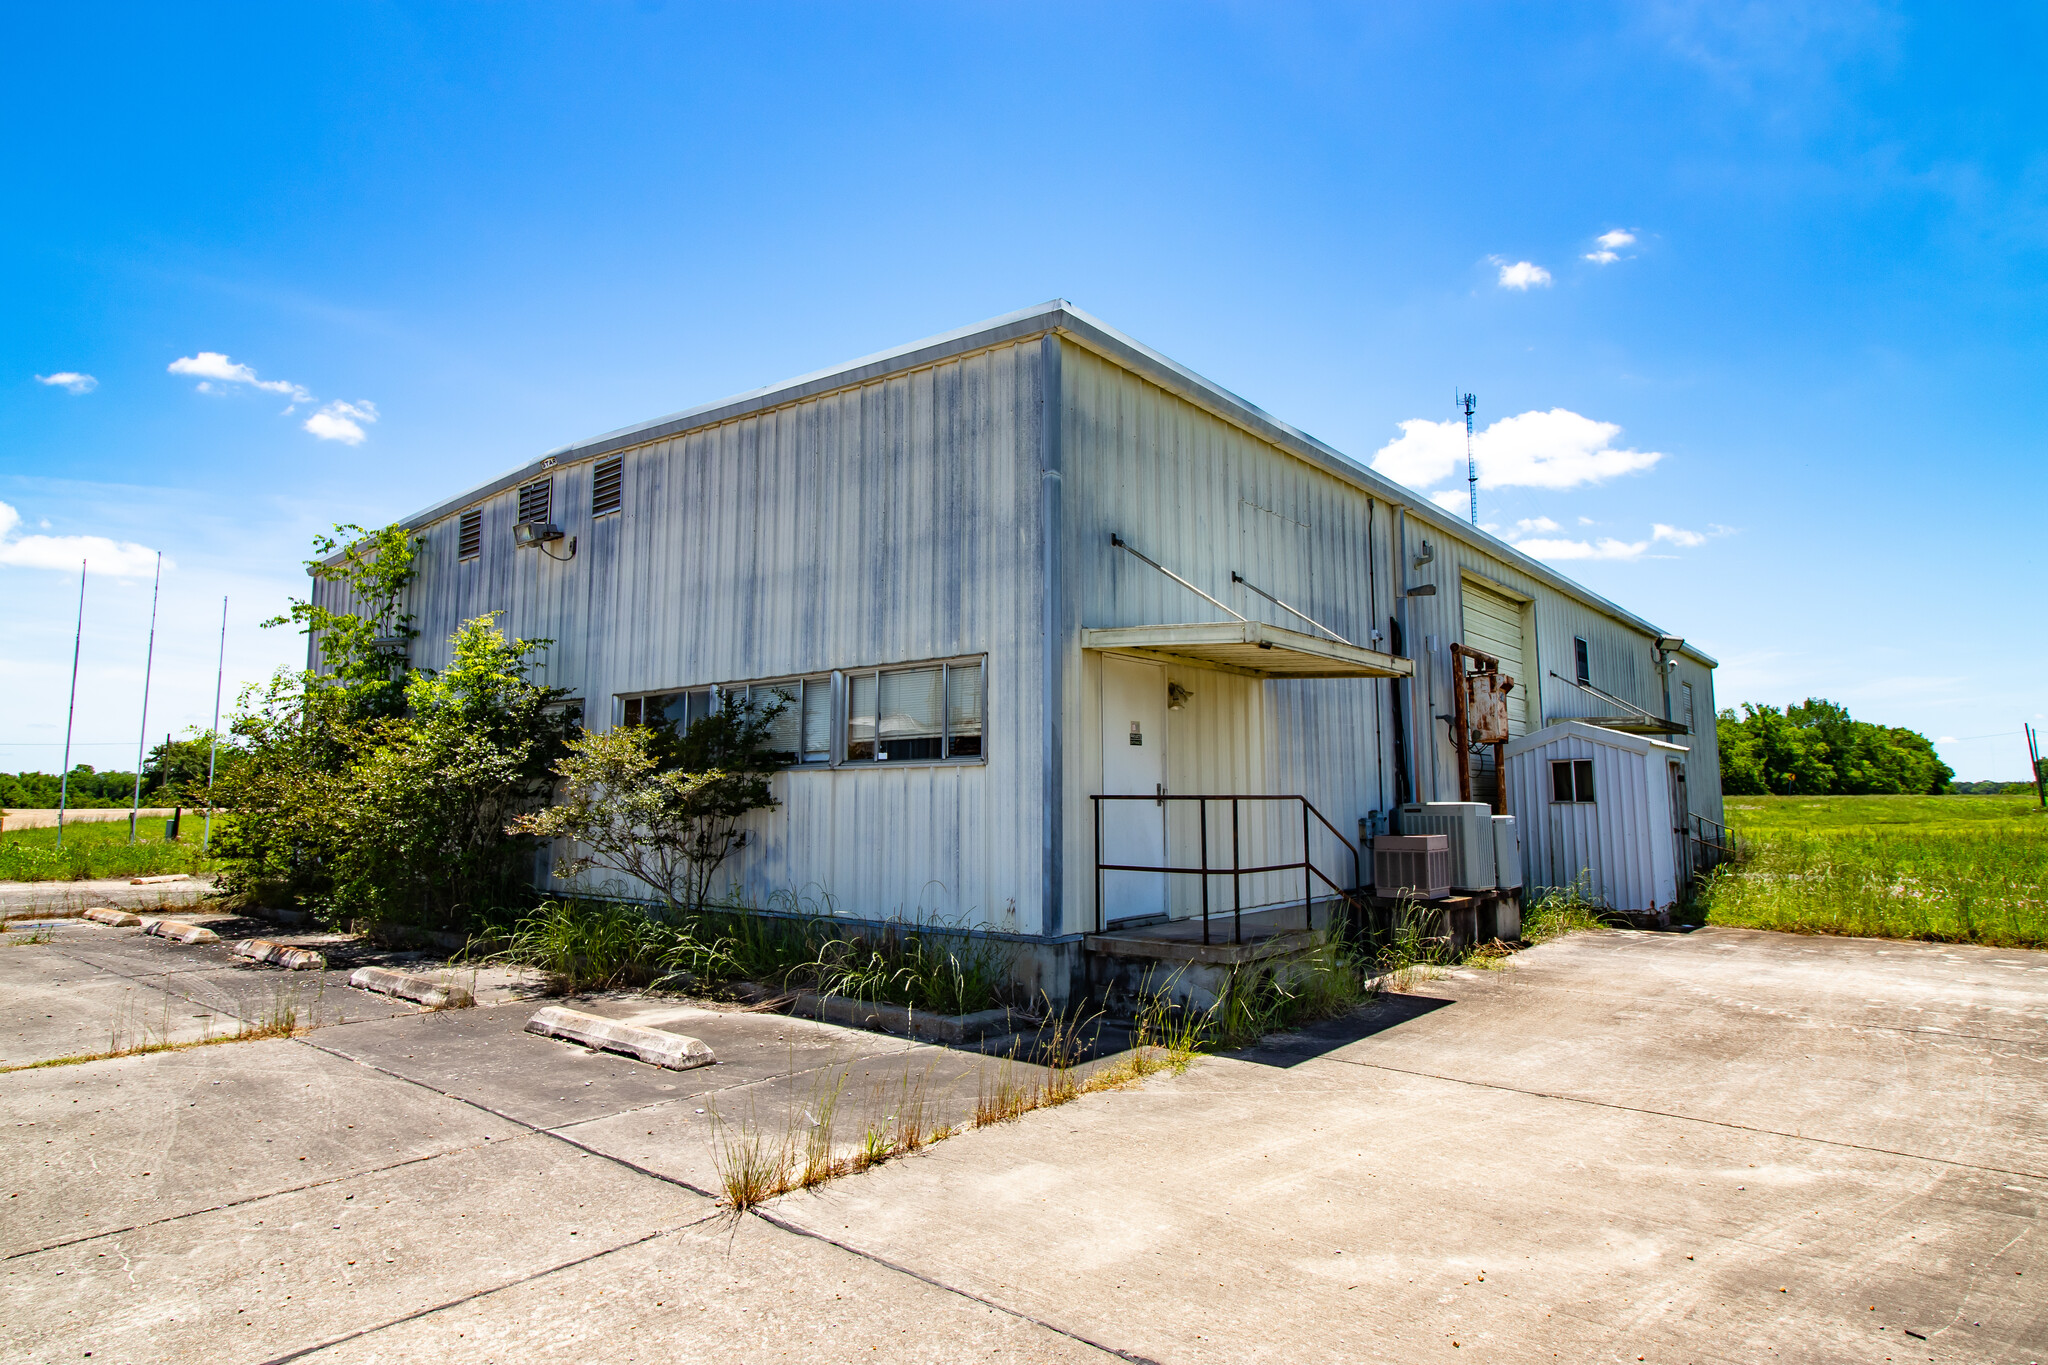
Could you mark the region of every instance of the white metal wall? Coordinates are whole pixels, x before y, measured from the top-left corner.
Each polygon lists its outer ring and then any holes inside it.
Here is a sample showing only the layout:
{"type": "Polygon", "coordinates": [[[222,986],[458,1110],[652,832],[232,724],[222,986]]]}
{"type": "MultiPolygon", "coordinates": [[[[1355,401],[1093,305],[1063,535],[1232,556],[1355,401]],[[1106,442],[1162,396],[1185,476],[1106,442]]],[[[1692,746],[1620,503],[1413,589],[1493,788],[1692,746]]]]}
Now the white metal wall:
{"type": "MultiPolygon", "coordinates": [[[[1368,498],[1359,490],[1070,341],[1063,348],[1066,574],[1069,629],[1225,619],[1215,608],[1109,543],[1113,532],[1245,616],[1300,630],[1303,623],[1231,581],[1233,570],[1360,645],[1386,610],[1386,510],[1379,506],[1369,539],[1381,562],[1368,563],[1368,498]]],[[[1169,790],[1304,794],[1351,840],[1360,816],[1393,805],[1392,734],[1383,713],[1387,683],[1358,679],[1263,681],[1191,666],[1168,671],[1197,694],[1184,712],[1169,713],[1169,790]]],[[[1092,793],[1101,771],[1095,668],[1069,633],[1066,922],[1070,930],[1093,927],[1092,793]]],[[[1247,841],[1275,862],[1300,857],[1300,816],[1269,817],[1254,834],[1247,806],[1247,841]]],[[[1247,904],[1300,898],[1300,880],[1276,875],[1246,886],[1247,904]]],[[[1319,831],[1312,846],[1318,866],[1347,881],[1351,856],[1319,831]]],[[[1193,863],[1196,838],[1192,815],[1176,811],[1168,856],[1193,863]]],[[[1177,913],[1192,910],[1200,896],[1191,877],[1173,891],[1177,913]]],[[[1213,814],[1211,841],[1228,838],[1228,815],[1213,814]]],[[[1212,885],[1212,905],[1228,903],[1228,878],[1212,885]]]]}
{"type": "Polygon", "coordinates": [[[516,489],[486,499],[482,559],[457,562],[459,510],[429,525],[411,603],[421,634],[415,662],[433,668],[446,662],[446,639],[460,621],[497,608],[509,633],[553,640],[543,677],[582,696],[593,728],[613,724],[615,694],[987,653],[985,763],[793,770],[774,779],[784,808],[754,818],[754,837],[728,868],[751,898],[785,890],[832,896],[841,912],[872,916],[920,913],[1007,929],[1037,929],[1042,871],[1039,453],[1039,346],[1034,340],[963,356],[625,451],[623,513],[592,520],[589,460],[555,467],[554,519],[578,544],[567,563],[512,544],[516,489]]]}
{"type": "Polygon", "coordinates": [[[1617,911],[1653,911],[1675,901],[1675,848],[1669,798],[1668,761],[1682,755],[1666,746],[1620,744],[1567,731],[1507,756],[1506,767],[1510,797],[1522,840],[1527,896],[1533,899],[1547,889],[1569,887],[1584,877],[1594,897],[1617,911]],[[1596,801],[1590,805],[1553,802],[1549,763],[1559,760],[1591,760],[1595,766],[1596,801]]]}

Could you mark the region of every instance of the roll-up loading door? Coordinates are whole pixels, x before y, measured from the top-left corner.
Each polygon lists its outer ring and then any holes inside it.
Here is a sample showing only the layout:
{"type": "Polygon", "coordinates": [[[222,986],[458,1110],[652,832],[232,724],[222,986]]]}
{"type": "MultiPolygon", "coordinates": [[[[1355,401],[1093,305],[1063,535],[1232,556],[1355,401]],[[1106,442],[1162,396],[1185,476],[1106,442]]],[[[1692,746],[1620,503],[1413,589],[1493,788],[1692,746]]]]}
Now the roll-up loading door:
{"type": "MultiPolygon", "coordinates": [[[[1529,698],[1535,694],[1535,681],[1525,664],[1521,603],[1467,580],[1462,589],[1463,641],[1468,647],[1499,658],[1501,670],[1516,681],[1507,699],[1510,738],[1518,738],[1528,732],[1529,698]]],[[[1498,804],[1499,786],[1492,745],[1485,745],[1472,759],[1473,799],[1498,804]]]]}

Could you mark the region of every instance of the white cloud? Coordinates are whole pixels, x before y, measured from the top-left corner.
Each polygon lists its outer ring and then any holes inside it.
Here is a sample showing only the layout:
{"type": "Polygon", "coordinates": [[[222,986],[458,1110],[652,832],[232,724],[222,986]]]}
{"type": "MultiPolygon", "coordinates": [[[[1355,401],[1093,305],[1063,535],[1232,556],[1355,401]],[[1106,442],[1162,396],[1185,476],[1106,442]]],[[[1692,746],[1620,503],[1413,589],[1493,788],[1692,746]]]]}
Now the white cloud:
{"type": "Polygon", "coordinates": [[[38,374],[34,376],[37,382],[47,386],[60,387],[75,395],[90,393],[97,388],[99,382],[94,376],[78,372],[58,372],[47,376],[38,374]]]}
{"type": "Polygon", "coordinates": [[[1552,533],[1561,529],[1558,523],[1546,516],[1519,520],[1516,524],[1516,534],[1527,535],[1538,533],[1552,533]]]}
{"type": "MultiPolygon", "coordinates": [[[[1617,424],[1600,422],[1561,408],[1546,412],[1532,411],[1500,420],[1476,435],[1472,445],[1482,488],[1522,487],[1569,488],[1647,469],[1662,458],[1661,453],[1614,447],[1613,442],[1622,430],[1617,424]]],[[[1421,487],[1462,471],[1465,458],[1463,422],[1413,419],[1399,423],[1402,435],[1376,452],[1370,466],[1388,477],[1412,487],[1421,487]]]]}
{"type": "Polygon", "coordinates": [[[214,383],[248,385],[258,390],[288,395],[293,405],[312,401],[312,395],[302,387],[289,381],[260,379],[252,367],[233,361],[223,353],[200,351],[195,356],[176,359],[167,367],[169,373],[198,377],[202,381],[198,386],[201,392],[219,392],[214,383]]]}
{"type": "Polygon", "coordinates": [[[1653,526],[1653,541],[1664,541],[1683,547],[1690,548],[1705,544],[1708,539],[1708,535],[1656,522],[1653,526]]]}
{"type": "Polygon", "coordinates": [[[1490,258],[1498,267],[1498,283],[1501,287],[1525,292],[1532,287],[1548,287],[1552,282],[1552,276],[1547,269],[1527,261],[1508,262],[1501,258],[1490,258]]]}
{"type": "Polygon", "coordinates": [[[16,508],[0,502],[0,566],[76,571],[81,560],[87,561],[92,570],[119,577],[146,577],[154,571],[156,551],[134,542],[117,542],[101,536],[61,536],[33,535],[16,538],[13,534],[21,520],[16,508]]]}
{"type": "Polygon", "coordinates": [[[1449,488],[1430,493],[1429,497],[1434,503],[1448,511],[1461,514],[1468,512],[1470,507],[1470,495],[1468,489],[1458,488],[1449,488]]]}
{"type": "Polygon", "coordinates": [[[1596,250],[1585,254],[1584,259],[1603,265],[1612,263],[1620,259],[1619,249],[1635,244],[1637,238],[1633,233],[1617,229],[1601,234],[1596,240],[1596,250]]]}
{"type": "Polygon", "coordinates": [[[1610,560],[1634,560],[1650,549],[1651,541],[1626,542],[1610,538],[1603,538],[1597,541],[1553,539],[1532,539],[1515,542],[1515,547],[1536,558],[1555,560],[1601,559],[1610,560]]]}
{"type": "Polygon", "coordinates": [[[366,400],[356,403],[337,400],[326,405],[307,419],[303,425],[305,430],[323,440],[336,440],[352,446],[361,443],[366,437],[362,424],[377,422],[378,414],[374,404],[366,400]]]}

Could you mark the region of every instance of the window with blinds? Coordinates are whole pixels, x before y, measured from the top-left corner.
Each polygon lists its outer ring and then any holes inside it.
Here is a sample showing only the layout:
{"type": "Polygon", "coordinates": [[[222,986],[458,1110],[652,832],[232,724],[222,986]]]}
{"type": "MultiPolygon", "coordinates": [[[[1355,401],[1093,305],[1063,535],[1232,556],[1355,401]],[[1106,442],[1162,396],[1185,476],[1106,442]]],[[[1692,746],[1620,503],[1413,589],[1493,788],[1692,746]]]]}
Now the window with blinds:
{"type": "Polygon", "coordinates": [[[770,725],[770,750],[792,765],[907,763],[983,758],[985,663],[977,659],[818,675],[776,681],[620,697],[620,720],[625,725],[666,725],[680,731],[735,698],[782,703],[770,725]]]}
{"type": "Polygon", "coordinates": [[[623,483],[622,475],[623,456],[617,456],[597,462],[593,472],[592,493],[592,517],[599,517],[621,511],[623,483]]]}
{"type": "Polygon", "coordinates": [[[552,478],[548,477],[522,485],[518,491],[518,520],[522,523],[545,523],[551,521],[552,489],[552,478]]]}
{"type": "Polygon", "coordinates": [[[481,554],[482,535],[481,531],[482,511],[479,507],[462,512],[459,523],[458,542],[458,560],[464,562],[479,558],[481,554]]]}

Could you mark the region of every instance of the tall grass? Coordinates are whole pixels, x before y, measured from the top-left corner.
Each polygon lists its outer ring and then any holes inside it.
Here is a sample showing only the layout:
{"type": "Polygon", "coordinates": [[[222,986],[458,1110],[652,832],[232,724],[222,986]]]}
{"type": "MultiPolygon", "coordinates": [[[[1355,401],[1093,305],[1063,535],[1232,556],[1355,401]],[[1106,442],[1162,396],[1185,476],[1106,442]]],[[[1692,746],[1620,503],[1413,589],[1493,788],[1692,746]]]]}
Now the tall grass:
{"type": "Polygon", "coordinates": [[[474,955],[541,968],[565,991],[641,987],[663,982],[696,989],[749,980],[776,989],[810,989],[869,1002],[903,1005],[937,1014],[966,1014],[999,1006],[1009,978],[1009,954],[1006,946],[943,924],[896,924],[863,931],[803,910],[821,908],[808,902],[788,901],[794,913],[764,914],[733,905],[672,919],[626,903],[558,898],[517,914],[474,940],[474,955]]]}
{"type": "Polygon", "coordinates": [[[0,881],[66,881],[182,873],[203,874],[213,871],[215,865],[200,849],[199,825],[202,817],[187,813],[178,842],[163,839],[163,817],[144,817],[138,822],[136,843],[129,845],[127,820],[66,824],[62,848],[58,849],[55,827],[0,832],[0,881]]]}
{"type": "Polygon", "coordinates": [[[2004,947],[2048,948],[2048,820],[2035,819],[1976,828],[1852,827],[1817,833],[1776,832],[1742,836],[1743,858],[1737,865],[1718,870],[1696,897],[1707,923],[1785,931],[1975,943],[2004,947]]]}

